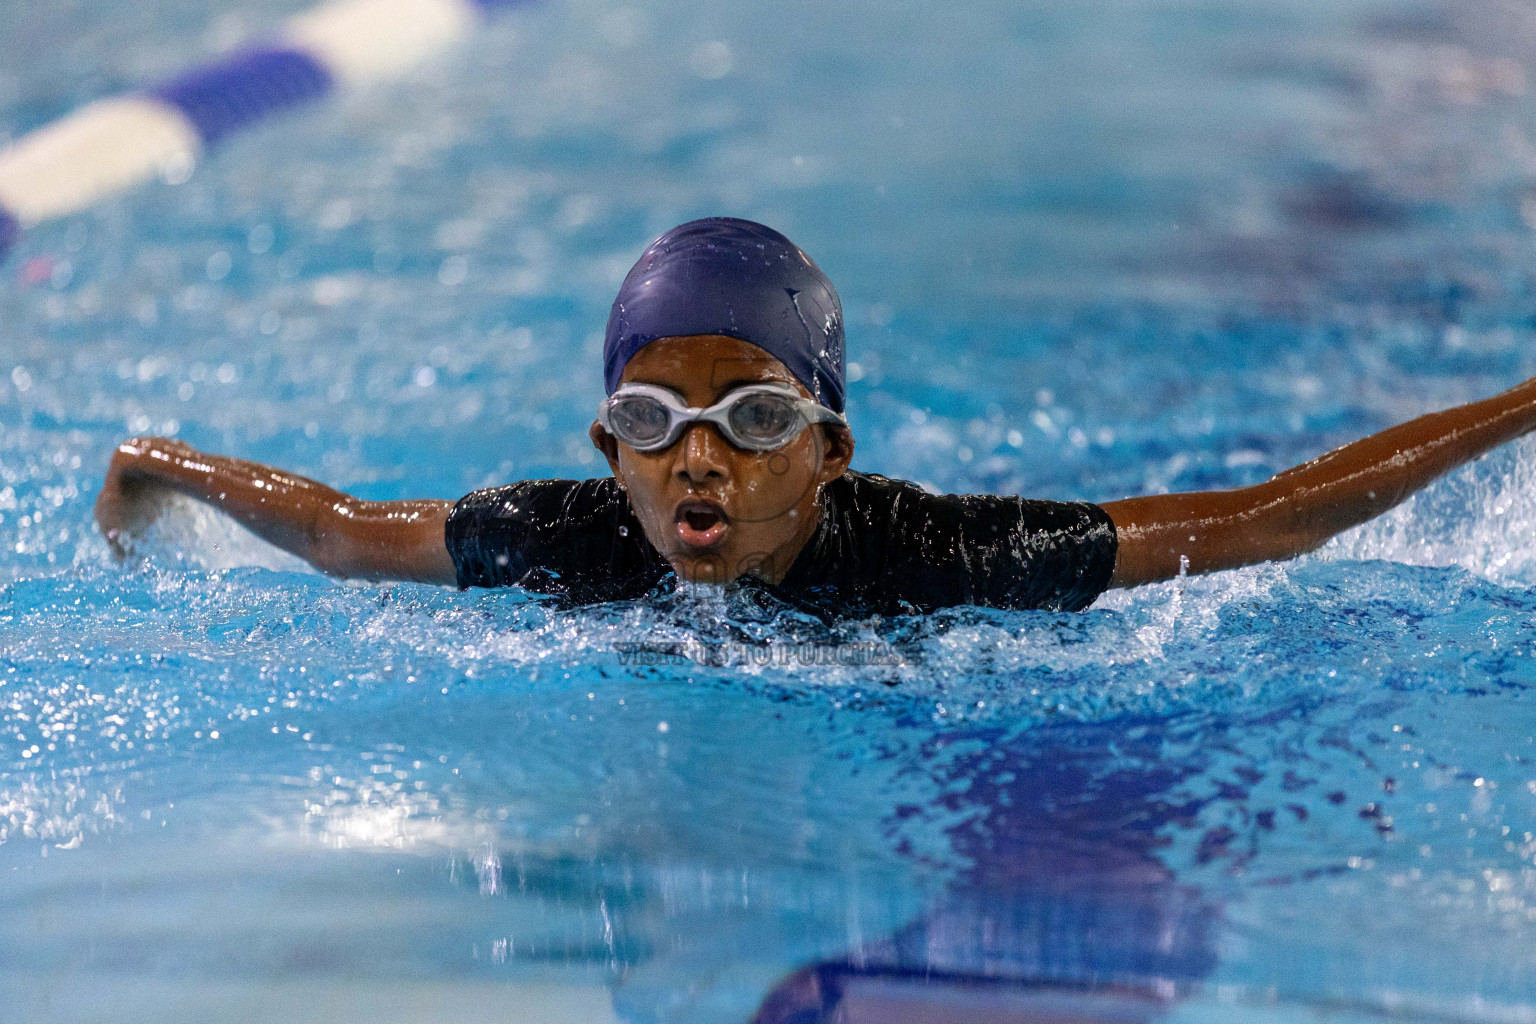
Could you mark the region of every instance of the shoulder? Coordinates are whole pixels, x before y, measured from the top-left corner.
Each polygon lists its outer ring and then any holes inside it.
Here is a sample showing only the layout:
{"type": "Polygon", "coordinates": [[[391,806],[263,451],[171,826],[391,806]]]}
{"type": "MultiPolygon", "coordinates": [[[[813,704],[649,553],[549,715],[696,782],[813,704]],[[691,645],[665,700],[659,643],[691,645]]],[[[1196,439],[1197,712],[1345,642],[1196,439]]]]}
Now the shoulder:
{"type": "Polygon", "coordinates": [[[879,475],[848,470],[836,480],[826,485],[823,492],[824,500],[830,510],[841,516],[851,516],[863,521],[861,525],[870,526],[936,496],[914,482],[879,475]]]}
{"type": "Polygon", "coordinates": [[[834,499],[842,498],[872,508],[895,508],[906,506],[905,511],[935,514],[954,519],[957,525],[999,521],[1028,528],[1057,529],[1070,525],[1080,525],[1086,528],[1112,527],[1108,516],[1100,506],[1087,502],[1040,499],[1009,495],[940,493],[915,482],[850,471],[828,488],[834,499]]]}
{"type": "Polygon", "coordinates": [[[941,493],[912,481],[850,471],[826,488],[830,504],[840,515],[851,515],[868,527],[889,521],[901,524],[900,537],[914,541],[929,539],[950,542],[952,533],[961,532],[973,538],[1003,532],[1055,531],[1074,526],[1089,528],[1109,519],[1098,506],[1082,502],[1063,502],[1006,495],[941,493]]]}
{"type": "Polygon", "coordinates": [[[879,495],[892,495],[908,493],[921,494],[929,493],[919,485],[910,481],[887,477],[883,475],[856,471],[849,469],[835,481],[828,485],[829,489],[837,489],[846,494],[862,497],[869,497],[879,495]]]}
{"type": "Polygon", "coordinates": [[[458,501],[450,514],[450,521],[485,518],[502,519],[531,518],[554,512],[580,514],[609,506],[624,496],[613,477],[582,480],[568,479],[527,480],[472,492],[458,501]]]}
{"type": "Polygon", "coordinates": [[[1080,608],[1091,602],[1106,586],[1114,563],[1116,540],[1112,522],[1098,505],[995,495],[936,494],[913,482],[851,471],[827,487],[824,525],[817,551],[839,565],[815,575],[846,577],[844,584],[859,583],[863,589],[898,596],[919,609],[966,603],[1018,608],[1080,608]]]}
{"type": "Polygon", "coordinates": [[[602,476],[584,481],[568,481],[564,479],[549,481],[520,481],[470,492],[460,499],[456,507],[479,508],[502,507],[509,510],[552,500],[568,500],[578,497],[607,500],[622,492],[612,476],[602,476]]]}
{"type": "Polygon", "coordinates": [[[542,592],[557,592],[582,602],[643,594],[664,574],[665,567],[645,540],[624,492],[611,477],[585,480],[531,480],[473,492],[459,501],[448,516],[445,538],[462,586],[501,586],[517,583],[542,592]]]}

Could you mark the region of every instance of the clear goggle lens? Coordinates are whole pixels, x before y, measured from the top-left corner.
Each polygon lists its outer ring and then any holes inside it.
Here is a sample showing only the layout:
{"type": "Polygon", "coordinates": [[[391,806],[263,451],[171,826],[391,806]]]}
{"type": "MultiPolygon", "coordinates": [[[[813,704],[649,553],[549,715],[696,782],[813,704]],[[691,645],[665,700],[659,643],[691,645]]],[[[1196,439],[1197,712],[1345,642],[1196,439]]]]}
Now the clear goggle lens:
{"type": "Polygon", "coordinates": [[[780,395],[758,393],[744,396],[729,407],[727,415],[731,432],[756,444],[771,447],[778,447],[792,439],[806,424],[796,409],[794,401],[780,395]]]}
{"type": "Polygon", "coordinates": [[[639,448],[657,444],[665,440],[670,428],[671,417],[667,408],[656,398],[644,395],[615,396],[608,406],[609,422],[607,426],[612,433],[627,444],[639,448]]]}

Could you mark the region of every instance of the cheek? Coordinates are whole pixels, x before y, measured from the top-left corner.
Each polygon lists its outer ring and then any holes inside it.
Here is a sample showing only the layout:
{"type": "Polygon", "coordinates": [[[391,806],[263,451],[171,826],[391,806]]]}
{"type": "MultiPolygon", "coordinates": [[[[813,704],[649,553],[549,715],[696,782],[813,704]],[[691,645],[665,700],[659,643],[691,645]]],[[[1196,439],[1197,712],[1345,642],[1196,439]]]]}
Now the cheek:
{"type": "Polygon", "coordinates": [[[769,454],[761,460],[761,475],[769,484],[787,492],[803,493],[814,482],[822,461],[822,448],[814,431],[806,430],[791,443],[778,451],[769,454]]]}
{"type": "Polygon", "coordinates": [[[743,486],[754,508],[761,516],[756,523],[770,532],[793,533],[797,528],[806,508],[813,506],[821,452],[808,433],[782,449],[754,459],[749,471],[742,473],[743,486]]]}
{"type": "Polygon", "coordinates": [[[659,460],[633,454],[620,454],[620,464],[625,488],[633,508],[642,521],[653,515],[668,476],[666,468],[659,464],[659,460]]]}

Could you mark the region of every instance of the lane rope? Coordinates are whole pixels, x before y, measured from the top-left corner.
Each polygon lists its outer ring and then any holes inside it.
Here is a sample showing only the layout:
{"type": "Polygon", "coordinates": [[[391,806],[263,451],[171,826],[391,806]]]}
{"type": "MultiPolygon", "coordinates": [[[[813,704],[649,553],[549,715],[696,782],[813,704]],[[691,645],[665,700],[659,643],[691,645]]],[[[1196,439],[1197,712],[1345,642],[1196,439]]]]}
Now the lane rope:
{"type": "Polygon", "coordinates": [[[334,0],[288,20],[272,35],[139,93],[98,100],[28,134],[0,150],[0,262],[27,227],[82,211],[100,200],[156,178],[184,182],[206,148],[243,129],[340,89],[397,78],[465,36],[487,15],[528,0],[334,0]]]}

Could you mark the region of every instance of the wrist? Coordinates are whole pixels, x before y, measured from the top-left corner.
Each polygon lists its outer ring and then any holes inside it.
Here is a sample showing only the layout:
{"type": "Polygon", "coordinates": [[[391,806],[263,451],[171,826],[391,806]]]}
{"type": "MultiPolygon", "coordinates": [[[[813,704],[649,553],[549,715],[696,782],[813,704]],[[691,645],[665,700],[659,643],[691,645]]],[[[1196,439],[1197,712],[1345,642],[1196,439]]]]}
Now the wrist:
{"type": "Polygon", "coordinates": [[[149,460],[147,450],[138,444],[136,439],[122,444],[114,452],[109,466],[108,477],[122,487],[130,486],[146,479],[150,474],[146,473],[146,464],[149,460]]]}
{"type": "Polygon", "coordinates": [[[108,471],[108,481],[125,490],[139,490],[144,486],[173,475],[172,467],[190,454],[195,454],[195,450],[181,442],[159,437],[135,437],[121,443],[113,454],[108,471]]]}

